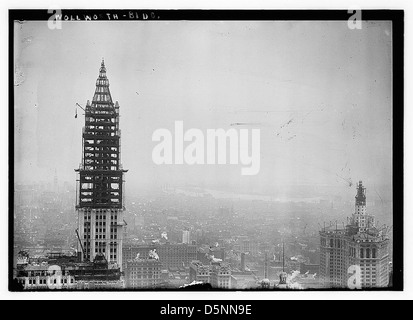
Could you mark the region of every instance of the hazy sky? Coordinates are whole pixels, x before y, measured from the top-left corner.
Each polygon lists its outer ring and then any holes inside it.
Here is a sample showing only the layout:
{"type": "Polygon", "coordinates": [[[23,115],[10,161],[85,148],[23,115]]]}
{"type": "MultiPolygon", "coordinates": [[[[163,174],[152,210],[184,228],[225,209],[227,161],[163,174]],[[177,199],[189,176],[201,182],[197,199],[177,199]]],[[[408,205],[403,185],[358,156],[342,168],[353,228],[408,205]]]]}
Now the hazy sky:
{"type": "Polygon", "coordinates": [[[24,182],[52,179],[55,168],[60,179],[75,182],[75,170],[81,161],[81,131],[84,124],[84,116],[74,117],[76,101],[84,106],[93,96],[102,56],[106,64],[112,98],[120,103],[122,139],[122,164],[129,171],[126,176],[127,189],[149,185],[190,183],[207,187],[221,185],[233,190],[261,192],[283,185],[347,185],[346,180],[364,180],[366,185],[389,185],[392,175],[391,22],[363,22],[362,30],[349,30],[346,22],[197,22],[136,21],[132,22],[64,22],[61,30],[49,30],[46,22],[29,22],[15,25],[15,48],[16,80],[19,84],[15,89],[15,180],[24,182]],[[231,128],[232,123],[250,122],[261,129],[261,170],[257,176],[241,176],[241,165],[155,165],[152,160],[152,149],[156,144],[150,137],[158,127],[173,130],[176,119],[184,121],[184,129],[231,128]]]}

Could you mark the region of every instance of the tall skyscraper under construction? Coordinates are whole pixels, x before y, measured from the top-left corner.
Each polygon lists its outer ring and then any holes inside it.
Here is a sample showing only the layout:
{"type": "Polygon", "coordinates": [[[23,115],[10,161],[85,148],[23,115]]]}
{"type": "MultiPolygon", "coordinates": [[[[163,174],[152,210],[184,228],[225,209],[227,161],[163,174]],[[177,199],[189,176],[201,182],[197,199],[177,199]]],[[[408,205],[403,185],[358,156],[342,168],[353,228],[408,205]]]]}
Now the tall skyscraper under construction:
{"type": "Polygon", "coordinates": [[[76,208],[78,215],[78,230],[79,244],[82,254],[82,261],[93,261],[94,257],[100,253],[104,255],[109,264],[117,264],[118,268],[122,268],[122,246],[123,230],[125,223],[123,219],[124,203],[124,173],[128,171],[123,169],[121,163],[121,133],[119,127],[119,105],[117,101],[113,103],[109,87],[109,81],[107,77],[104,61],[102,60],[98,78],[96,82],[96,89],[91,104],[88,100],[85,109],[85,125],[83,129],[82,139],[83,153],[82,160],[79,169],[74,170],[78,173],[77,184],[77,199],[76,208]]]}
{"type": "Polygon", "coordinates": [[[325,288],[337,288],[348,287],[348,282],[351,275],[348,270],[350,266],[356,266],[351,271],[359,270],[359,287],[364,288],[387,287],[389,283],[389,248],[388,227],[378,227],[373,216],[367,214],[366,205],[366,189],[360,180],[357,186],[357,193],[355,199],[355,211],[346,226],[339,228],[337,224],[324,227],[320,232],[320,278],[325,288]]]}

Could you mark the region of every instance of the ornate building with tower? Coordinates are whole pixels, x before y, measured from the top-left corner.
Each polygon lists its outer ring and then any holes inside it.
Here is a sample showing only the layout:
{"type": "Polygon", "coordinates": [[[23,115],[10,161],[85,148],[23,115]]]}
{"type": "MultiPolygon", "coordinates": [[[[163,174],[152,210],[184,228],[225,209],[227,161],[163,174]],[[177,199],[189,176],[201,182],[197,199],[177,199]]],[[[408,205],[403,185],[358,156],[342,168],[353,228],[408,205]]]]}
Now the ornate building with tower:
{"type": "Polygon", "coordinates": [[[109,88],[109,81],[106,75],[106,69],[103,59],[96,83],[96,87],[92,102],[87,102],[85,109],[85,125],[83,129],[82,140],[83,152],[82,161],[78,169],[74,170],[78,173],[77,186],[77,199],[76,208],[78,215],[78,231],[79,243],[82,254],[82,261],[92,261],[97,254],[103,254],[109,264],[117,264],[118,268],[122,266],[122,240],[125,223],[123,219],[124,203],[124,173],[128,170],[123,170],[121,163],[121,134],[119,126],[119,105],[117,100],[114,104],[109,88]]]}
{"type": "Polygon", "coordinates": [[[320,278],[324,287],[329,288],[374,288],[385,287],[389,285],[389,264],[390,260],[389,251],[388,227],[378,227],[373,216],[367,214],[366,205],[366,189],[360,180],[357,186],[357,193],[355,199],[355,211],[349,220],[347,225],[340,229],[337,224],[324,227],[320,232],[320,278]]]}

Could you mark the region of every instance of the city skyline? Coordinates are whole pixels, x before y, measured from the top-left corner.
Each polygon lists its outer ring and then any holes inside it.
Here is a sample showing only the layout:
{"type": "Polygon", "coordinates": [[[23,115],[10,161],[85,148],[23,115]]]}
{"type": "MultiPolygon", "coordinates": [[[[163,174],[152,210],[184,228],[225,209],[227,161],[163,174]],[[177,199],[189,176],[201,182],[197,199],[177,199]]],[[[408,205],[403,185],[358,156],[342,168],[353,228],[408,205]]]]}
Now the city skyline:
{"type": "Polygon", "coordinates": [[[56,290],[321,290],[374,289],[393,290],[393,270],[399,275],[396,238],[392,230],[398,203],[394,191],[393,126],[393,85],[394,24],[392,20],[361,20],[362,28],[351,28],[349,21],[179,20],[155,21],[60,21],[57,29],[41,21],[14,22],[14,174],[13,212],[11,221],[13,244],[9,286],[10,291],[56,290]]]}

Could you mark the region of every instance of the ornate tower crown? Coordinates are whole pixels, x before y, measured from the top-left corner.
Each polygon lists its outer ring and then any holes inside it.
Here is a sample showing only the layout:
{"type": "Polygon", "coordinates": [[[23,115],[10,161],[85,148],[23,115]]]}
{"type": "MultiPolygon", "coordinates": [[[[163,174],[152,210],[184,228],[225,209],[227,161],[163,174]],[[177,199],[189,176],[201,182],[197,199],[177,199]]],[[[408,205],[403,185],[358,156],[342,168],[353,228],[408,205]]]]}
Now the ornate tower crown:
{"type": "Polygon", "coordinates": [[[79,170],[80,176],[78,207],[99,208],[112,208],[123,209],[123,174],[127,170],[123,170],[120,161],[120,141],[119,118],[119,105],[113,103],[109,87],[109,81],[106,75],[106,67],[102,59],[95,91],[91,104],[87,103],[85,110],[85,125],[83,133],[83,157],[81,166],[79,170]]]}

